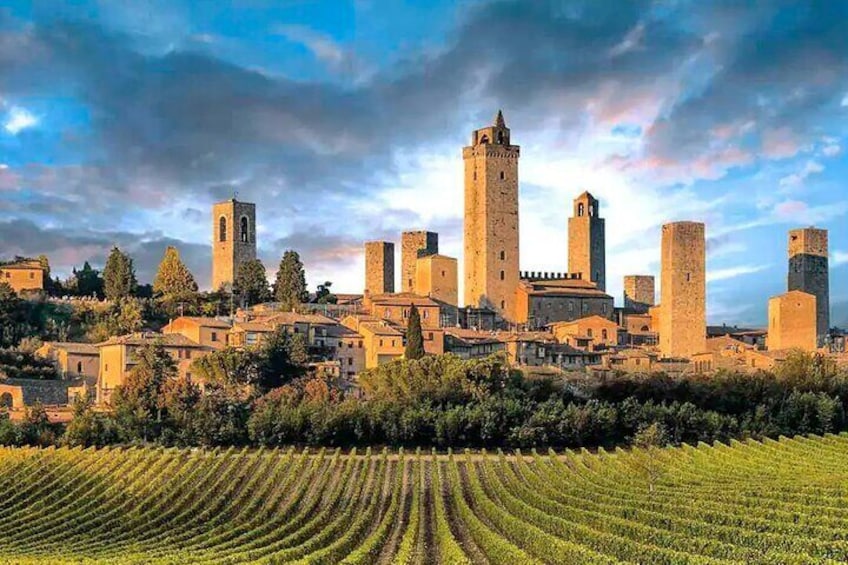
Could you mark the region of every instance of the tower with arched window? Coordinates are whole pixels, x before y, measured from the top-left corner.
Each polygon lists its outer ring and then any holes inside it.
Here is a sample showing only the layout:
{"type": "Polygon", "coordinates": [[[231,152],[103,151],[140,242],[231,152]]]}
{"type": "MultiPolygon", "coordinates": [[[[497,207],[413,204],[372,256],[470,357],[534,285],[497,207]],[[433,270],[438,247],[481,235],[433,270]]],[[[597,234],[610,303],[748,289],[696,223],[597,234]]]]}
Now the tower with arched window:
{"type": "Polygon", "coordinates": [[[595,283],[600,290],[606,291],[605,254],[605,221],[600,216],[599,201],[588,192],[584,192],[573,201],[573,215],[568,221],[568,268],[570,273],[580,273],[583,279],[595,283]]]}
{"type": "Polygon", "coordinates": [[[240,202],[234,199],[216,203],[213,207],[213,243],[212,288],[218,290],[222,285],[226,285],[233,282],[240,265],[245,262],[256,258],[256,219],[255,204],[251,203],[240,202]]]}
{"type": "Polygon", "coordinates": [[[515,319],[516,290],[519,282],[519,213],[518,168],[520,148],[510,143],[510,130],[506,126],[503,114],[499,111],[492,125],[473,132],[470,146],[463,148],[465,171],[464,255],[464,301],[466,306],[494,308],[503,318],[511,321],[515,319]]]}

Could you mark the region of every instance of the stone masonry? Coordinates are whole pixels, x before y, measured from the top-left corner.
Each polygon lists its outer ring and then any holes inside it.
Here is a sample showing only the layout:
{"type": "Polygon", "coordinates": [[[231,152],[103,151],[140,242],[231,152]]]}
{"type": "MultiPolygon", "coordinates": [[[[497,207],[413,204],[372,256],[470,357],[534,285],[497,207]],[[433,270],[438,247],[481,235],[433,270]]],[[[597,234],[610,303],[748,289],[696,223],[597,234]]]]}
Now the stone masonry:
{"type": "Polygon", "coordinates": [[[629,311],[642,314],[647,314],[650,308],[655,305],[655,277],[648,275],[628,275],[624,277],[624,308],[629,311]]]}
{"type": "Polygon", "coordinates": [[[789,234],[788,249],[789,260],[788,271],[788,290],[793,291],[797,290],[811,294],[816,297],[817,340],[820,345],[827,333],[830,325],[829,312],[829,277],[828,254],[828,230],[809,228],[791,230],[789,234]]]}
{"type": "Polygon", "coordinates": [[[520,147],[510,144],[510,130],[506,126],[502,113],[498,112],[494,125],[473,131],[471,144],[463,149],[465,197],[464,228],[464,301],[466,306],[475,307],[487,306],[492,308],[506,320],[513,321],[516,290],[519,280],[519,228],[518,165],[520,147]]]}
{"type": "Polygon", "coordinates": [[[374,295],[390,293],[394,293],[394,243],[382,241],[365,242],[365,293],[374,295]]]}
{"type": "Polygon", "coordinates": [[[402,233],[401,242],[401,292],[414,292],[416,280],[416,263],[418,259],[438,253],[438,234],[433,232],[425,231],[407,231],[402,233]]]}
{"type": "Polygon", "coordinates": [[[241,264],[250,260],[256,259],[256,204],[241,202],[232,199],[227,201],[217,203],[213,205],[212,219],[213,223],[213,247],[212,288],[215,290],[234,281],[241,264]]]}
{"type": "Polygon", "coordinates": [[[769,299],[769,318],[767,346],[769,350],[781,350],[797,348],[807,351],[815,351],[817,344],[816,311],[816,296],[800,291],[791,291],[769,299]]]}
{"type": "Polygon", "coordinates": [[[584,192],[573,201],[573,216],[568,219],[568,268],[570,273],[581,273],[584,280],[589,280],[595,283],[600,290],[606,291],[605,254],[605,221],[600,216],[599,201],[588,192],[584,192]]]}
{"type": "Polygon", "coordinates": [[[691,358],[693,354],[705,352],[706,346],[706,261],[705,224],[696,222],[677,222],[664,225],[662,229],[660,334],[660,351],[664,358],[691,358]]]}

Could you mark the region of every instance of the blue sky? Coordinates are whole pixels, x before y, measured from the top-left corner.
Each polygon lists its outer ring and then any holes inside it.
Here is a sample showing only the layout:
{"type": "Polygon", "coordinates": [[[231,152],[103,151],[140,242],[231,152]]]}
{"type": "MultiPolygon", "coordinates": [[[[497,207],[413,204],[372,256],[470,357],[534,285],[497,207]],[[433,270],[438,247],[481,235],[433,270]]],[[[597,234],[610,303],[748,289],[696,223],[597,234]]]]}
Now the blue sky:
{"type": "Polygon", "coordinates": [[[619,302],[624,274],[658,273],[660,225],[681,218],[707,222],[710,323],[764,324],[767,297],[785,291],[787,230],[811,224],[830,229],[833,322],[848,325],[848,4],[841,2],[760,2],[743,9],[737,1],[595,2],[331,0],[327,2],[243,0],[228,3],[172,1],[13,1],[0,8],[0,256],[49,254],[55,272],[66,273],[86,260],[101,266],[110,247],[117,244],[134,255],[141,280],[151,280],[166,245],[176,245],[203,287],[210,276],[210,204],[233,195],[258,203],[260,254],[272,276],[283,250],[296,248],[305,260],[310,287],[329,279],[339,291],[360,292],[363,282],[362,242],[371,239],[399,240],[400,230],[424,228],[440,232],[442,252],[461,257],[462,176],[461,147],[502,108],[522,153],[520,166],[522,270],[563,271],[566,267],[566,226],[572,198],[587,189],[600,198],[607,225],[609,290],[619,302]]]}

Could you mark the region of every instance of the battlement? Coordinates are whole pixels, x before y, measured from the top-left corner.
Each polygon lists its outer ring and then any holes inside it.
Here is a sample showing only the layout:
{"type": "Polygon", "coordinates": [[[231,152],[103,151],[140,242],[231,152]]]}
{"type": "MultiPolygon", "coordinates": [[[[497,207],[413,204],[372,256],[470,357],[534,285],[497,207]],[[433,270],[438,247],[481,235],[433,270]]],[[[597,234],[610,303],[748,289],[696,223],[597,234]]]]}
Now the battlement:
{"type": "Polygon", "coordinates": [[[552,272],[520,271],[520,280],[537,281],[560,280],[582,280],[582,273],[552,272]]]}

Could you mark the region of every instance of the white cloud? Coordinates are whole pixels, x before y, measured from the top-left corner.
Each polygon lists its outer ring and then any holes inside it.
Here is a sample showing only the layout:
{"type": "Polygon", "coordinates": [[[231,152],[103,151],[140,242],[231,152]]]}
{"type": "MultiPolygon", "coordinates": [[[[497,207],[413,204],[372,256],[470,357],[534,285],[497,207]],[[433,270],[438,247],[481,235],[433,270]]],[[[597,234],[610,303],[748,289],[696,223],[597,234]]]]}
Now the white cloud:
{"type": "Polygon", "coordinates": [[[9,168],[9,166],[8,165],[4,163],[0,163],[0,170],[5,170],[9,168]]]}
{"type": "Polygon", "coordinates": [[[4,129],[12,135],[16,135],[23,130],[36,126],[40,119],[24,108],[16,106],[12,106],[8,112],[4,125],[4,129]]]}
{"type": "Polygon", "coordinates": [[[824,170],[824,166],[817,162],[812,160],[808,160],[800,171],[787,176],[780,179],[779,184],[783,187],[790,187],[800,185],[811,175],[820,173],[824,170]]]}
{"type": "Polygon", "coordinates": [[[848,93],[846,93],[843,98],[841,102],[841,106],[844,107],[848,107],[848,93]]]}
{"type": "Polygon", "coordinates": [[[841,145],[833,143],[835,144],[830,144],[826,146],[822,149],[822,153],[824,156],[831,157],[838,155],[841,151],[841,145]]]}
{"type": "Polygon", "coordinates": [[[848,264],[848,251],[833,251],[831,260],[832,262],[832,266],[837,266],[845,264],[848,264]]]}
{"type": "Polygon", "coordinates": [[[768,265],[744,265],[740,266],[732,267],[722,269],[712,270],[708,270],[706,277],[707,282],[713,282],[727,280],[763,271],[768,268],[768,265]]]}

